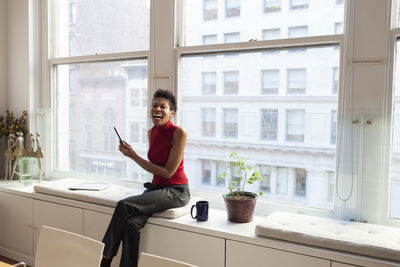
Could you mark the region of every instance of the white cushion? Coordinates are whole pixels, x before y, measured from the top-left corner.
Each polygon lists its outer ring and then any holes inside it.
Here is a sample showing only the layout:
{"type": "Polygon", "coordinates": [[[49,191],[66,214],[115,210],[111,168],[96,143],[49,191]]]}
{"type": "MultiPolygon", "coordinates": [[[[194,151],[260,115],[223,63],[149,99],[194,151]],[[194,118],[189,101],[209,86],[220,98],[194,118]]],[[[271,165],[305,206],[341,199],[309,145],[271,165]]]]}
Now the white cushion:
{"type": "MultiPolygon", "coordinates": [[[[69,190],[68,188],[73,185],[90,181],[85,181],[73,179],[59,179],[61,180],[49,181],[43,181],[42,183],[34,185],[34,192],[51,195],[87,202],[98,204],[111,207],[115,207],[119,200],[135,195],[141,194],[145,189],[132,188],[113,185],[103,190],[98,191],[78,190],[69,190]]],[[[168,218],[174,218],[182,216],[189,213],[192,205],[200,199],[192,198],[188,204],[182,207],[167,210],[163,212],[153,214],[153,216],[168,218]]]]}
{"type": "Polygon", "coordinates": [[[344,221],[317,217],[292,213],[282,212],[278,211],[273,213],[256,225],[255,232],[258,235],[319,247],[327,248],[391,260],[400,261],[400,229],[398,228],[380,225],[344,221]]]}

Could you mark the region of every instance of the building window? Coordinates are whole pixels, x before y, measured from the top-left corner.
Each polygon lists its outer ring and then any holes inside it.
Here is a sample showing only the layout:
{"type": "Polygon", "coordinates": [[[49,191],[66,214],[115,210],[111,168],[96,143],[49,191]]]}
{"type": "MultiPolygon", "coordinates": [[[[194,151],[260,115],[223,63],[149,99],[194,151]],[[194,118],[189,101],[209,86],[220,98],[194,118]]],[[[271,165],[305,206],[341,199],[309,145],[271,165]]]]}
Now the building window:
{"type": "Polygon", "coordinates": [[[69,6],[69,23],[71,24],[75,24],[76,22],[77,15],[76,12],[77,11],[76,8],[76,3],[70,3],[69,6]]]}
{"type": "Polygon", "coordinates": [[[224,94],[238,94],[239,90],[239,71],[225,71],[224,74],[224,94]]]}
{"type": "Polygon", "coordinates": [[[215,120],[216,114],[215,108],[203,108],[202,111],[202,135],[205,136],[215,136],[215,128],[216,124],[215,120]]]}
{"type": "Polygon", "coordinates": [[[130,105],[131,107],[135,107],[139,106],[140,101],[139,96],[139,88],[131,88],[130,91],[130,105]]]}
{"type": "Polygon", "coordinates": [[[217,34],[211,34],[209,35],[203,35],[202,38],[202,43],[203,45],[207,45],[216,44],[217,42],[217,34]]]}
{"type": "Polygon", "coordinates": [[[305,169],[300,168],[296,168],[295,171],[295,180],[296,178],[295,192],[296,196],[301,197],[306,197],[307,177],[307,173],[305,169]]]}
{"type": "Polygon", "coordinates": [[[217,174],[216,181],[216,186],[223,187],[225,186],[226,182],[226,178],[225,178],[221,175],[226,171],[226,167],[227,163],[226,162],[218,161],[216,163],[217,167],[216,176],[217,174]]]}
{"type": "Polygon", "coordinates": [[[337,110],[332,110],[331,113],[331,134],[330,143],[332,144],[336,144],[336,140],[337,126],[337,119],[338,115],[337,114],[337,110]]]}
{"type": "Polygon", "coordinates": [[[281,37],[280,29],[279,28],[275,28],[273,29],[267,29],[263,30],[262,34],[263,36],[263,40],[273,40],[280,39],[281,37]]]}
{"type": "Polygon", "coordinates": [[[236,17],[240,16],[240,8],[241,8],[240,4],[240,0],[225,0],[225,17],[236,17]]]}
{"type": "Polygon", "coordinates": [[[261,71],[262,79],[262,88],[261,93],[264,94],[278,94],[279,88],[279,70],[277,69],[273,69],[275,70],[263,70],[261,71]]]}
{"type": "Polygon", "coordinates": [[[112,128],[105,127],[103,131],[104,145],[104,151],[108,152],[115,151],[116,147],[115,142],[115,138],[116,138],[112,128]]]}
{"type": "Polygon", "coordinates": [[[240,42],[240,33],[238,32],[235,32],[231,33],[225,33],[224,36],[224,43],[233,43],[240,42]]]}
{"type": "Polygon", "coordinates": [[[265,193],[271,193],[271,166],[265,165],[260,165],[259,167],[260,177],[264,178],[263,179],[260,186],[260,190],[265,193]]]}
{"type": "Polygon", "coordinates": [[[224,108],[223,111],[223,131],[224,137],[231,138],[237,138],[238,136],[238,109],[234,108],[224,108]]]}
{"type": "Polygon", "coordinates": [[[306,26],[295,26],[293,27],[289,27],[288,30],[288,37],[291,38],[299,38],[308,36],[308,27],[306,26]]]}
{"type": "Polygon", "coordinates": [[[287,94],[305,94],[306,90],[306,69],[288,69],[287,72],[287,94]]]}
{"type": "Polygon", "coordinates": [[[104,110],[103,124],[106,125],[115,125],[115,115],[114,111],[110,108],[108,108],[104,110]]]}
{"type": "Polygon", "coordinates": [[[139,143],[140,141],[139,137],[140,133],[140,129],[139,122],[132,122],[130,125],[130,142],[135,143],[139,143]]]}
{"type": "Polygon", "coordinates": [[[339,68],[337,67],[333,67],[332,72],[332,94],[336,95],[338,93],[339,85],[339,68]]]}
{"type": "Polygon", "coordinates": [[[290,0],[290,10],[303,9],[307,9],[309,6],[308,0],[290,0]]]}
{"type": "Polygon", "coordinates": [[[211,185],[211,161],[209,160],[202,160],[202,179],[201,183],[207,185],[211,185]]]}
{"type": "Polygon", "coordinates": [[[92,126],[88,125],[85,127],[86,143],[86,150],[91,150],[92,148],[92,140],[91,127],[92,126]]]}
{"type": "Polygon", "coordinates": [[[343,34],[343,23],[341,22],[336,22],[334,25],[334,33],[337,34],[343,34]]]}
{"type": "Polygon", "coordinates": [[[343,5],[344,4],[344,0],[336,0],[336,5],[343,5]]]}
{"type": "Polygon", "coordinates": [[[216,72],[203,72],[202,75],[202,93],[205,95],[215,95],[216,93],[216,72]]]}
{"type": "Polygon", "coordinates": [[[277,167],[277,178],[276,187],[276,191],[278,194],[287,195],[288,193],[288,168],[284,167],[277,167]]]}
{"type": "Polygon", "coordinates": [[[278,110],[276,109],[262,109],[261,112],[261,139],[264,140],[273,140],[273,141],[277,140],[278,119],[278,110]]]}
{"type": "Polygon", "coordinates": [[[218,1],[216,0],[204,0],[204,14],[203,16],[204,20],[212,20],[217,19],[218,15],[218,8],[217,10],[218,5],[218,1]]]}
{"type": "Polygon", "coordinates": [[[264,13],[278,12],[281,11],[281,0],[264,0],[264,13]]]}
{"type": "Polygon", "coordinates": [[[287,110],[287,126],[286,137],[286,141],[300,142],[304,142],[305,122],[305,111],[303,110],[287,110]]]}

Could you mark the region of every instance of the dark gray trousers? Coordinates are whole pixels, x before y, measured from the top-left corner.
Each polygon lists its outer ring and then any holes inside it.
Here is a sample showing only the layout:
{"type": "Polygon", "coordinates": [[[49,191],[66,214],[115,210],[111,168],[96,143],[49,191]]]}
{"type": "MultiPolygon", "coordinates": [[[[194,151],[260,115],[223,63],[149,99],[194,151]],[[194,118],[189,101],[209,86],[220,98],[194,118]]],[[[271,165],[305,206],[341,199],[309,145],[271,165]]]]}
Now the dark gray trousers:
{"type": "Polygon", "coordinates": [[[154,185],[150,183],[143,184],[146,188],[142,195],[133,196],[119,201],[116,206],[110,223],[103,239],[104,247],[103,255],[109,257],[113,257],[117,254],[120,243],[122,240],[122,251],[120,267],[136,267],[138,262],[138,256],[140,237],[140,229],[143,228],[149,217],[154,213],[161,212],[168,209],[180,207],[186,205],[190,199],[190,194],[188,185],[179,185],[163,187],[154,185]]]}

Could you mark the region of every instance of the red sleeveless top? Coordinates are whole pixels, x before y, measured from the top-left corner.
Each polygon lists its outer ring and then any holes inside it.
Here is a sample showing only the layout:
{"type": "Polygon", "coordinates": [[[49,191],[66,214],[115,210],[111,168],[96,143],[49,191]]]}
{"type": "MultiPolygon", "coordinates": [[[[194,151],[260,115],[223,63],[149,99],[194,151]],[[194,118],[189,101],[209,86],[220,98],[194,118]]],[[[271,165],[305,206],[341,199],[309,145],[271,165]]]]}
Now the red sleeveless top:
{"type": "MultiPolygon", "coordinates": [[[[178,126],[173,125],[171,121],[168,121],[165,125],[161,126],[155,126],[151,129],[150,144],[148,152],[148,157],[149,161],[160,166],[165,166],[167,162],[171,148],[172,148],[171,143],[175,130],[178,126]]],[[[187,184],[188,180],[184,172],[183,161],[183,157],[176,171],[171,177],[170,179],[167,179],[155,174],[153,176],[152,184],[162,186],[169,186],[174,185],[187,184]]]]}

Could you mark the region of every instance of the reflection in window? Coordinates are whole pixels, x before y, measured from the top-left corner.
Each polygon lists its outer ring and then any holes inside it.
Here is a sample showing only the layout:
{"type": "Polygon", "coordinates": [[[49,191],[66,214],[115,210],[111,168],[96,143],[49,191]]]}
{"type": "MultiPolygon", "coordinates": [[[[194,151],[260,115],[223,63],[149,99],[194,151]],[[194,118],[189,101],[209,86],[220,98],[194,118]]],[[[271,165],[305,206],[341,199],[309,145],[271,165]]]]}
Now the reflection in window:
{"type": "Polygon", "coordinates": [[[278,110],[276,109],[262,109],[261,112],[261,139],[264,140],[277,140],[278,119],[278,110]]]}
{"type": "Polygon", "coordinates": [[[305,114],[304,110],[287,110],[287,130],[286,139],[287,141],[304,142],[305,122],[305,114]]]}
{"type": "Polygon", "coordinates": [[[202,135],[205,136],[215,136],[215,108],[203,108],[202,111],[202,135]]]}
{"type": "Polygon", "coordinates": [[[287,94],[305,94],[306,88],[306,69],[288,69],[287,72],[287,94]]]}
{"type": "Polygon", "coordinates": [[[201,183],[203,184],[210,185],[211,183],[211,161],[209,160],[202,160],[202,179],[201,183]]]}
{"type": "Polygon", "coordinates": [[[234,108],[224,108],[223,111],[223,123],[224,121],[223,127],[223,131],[224,137],[231,138],[237,138],[238,136],[238,109],[234,108]]]}
{"type": "Polygon", "coordinates": [[[239,90],[239,72],[237,71],[225,71],[224,74],[224,94],[238,94],[239,90]]]}
{"type": "Polygon", "coordinates": [[[204,0],[204,11],[203,16],[204,20],[210,20],[217,19],[218,15],[218,8],[217,10],[218,5],[218,1],[216,0],[204,0]]]}
{"type": "Polygon", "coordinates": [[[277,12],[281,10],[281,0],[264,0],[264,13],[277,12]]]}
{"type": "Polygon", "coordinates": [[[224,36],[224,43],[231,43],[240,42],[240,33],[238,32],[235,32],[231,33],[225,33],[224,36]]]}
{"type": "Polygon", "coordinates": [[[216,72],[203,72],[202,75],[202,93],[205,95],[215,95],[216,93],[216,72]]]}
{"type": "Polygon", "coordinates": [[[202,38],[203,41],[202,42],[203,45],[207,45],[216,44],[217,42],[217,34],[213,34],[209,35],[203,35],[202,38]]]}
{"type": "Polygon", "coordinates": [[[278,94],[279,88],[279,70],[277,69],[273,69],[275,70],[262,70],[262,94],[278,94]]]}
{"type": "Polygon", "coordinates": [[[288,194],[288,168],[284,167],[277,167],[277,184],[276,189],[278,194],[288,194]]]}
{"type": "Polygon", "coordinates": [[[240,16],[240,0],[225,0],[225,17],[235,17],[240,16]]]}
{"type": "Polygon", "coordinates": [[[308,2],[310,1],[306,0],[290,0],[290,8],[291,10],[300,9],[307,9],[308,7],[308,2]]]}
{"type": "Polygon", "coordinates": [[[307,177],[307,173],[305,169],[299,168],[297,168],[296,167],[295,172],[296,178],[295,176],[296,181],[295,192],[296,196],[305,197],[306,195],[307,177]]]}
{"type": "Polygon", "coordinates": [[[336,140],[337,126],[337,119],[338,115],[337,114],[337,110],[332,110],[331,113],[331,134],[330,143],[332,144],[336,144],[336,140]]]}

